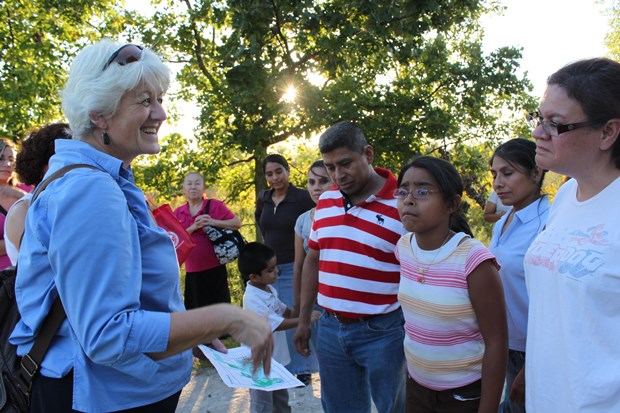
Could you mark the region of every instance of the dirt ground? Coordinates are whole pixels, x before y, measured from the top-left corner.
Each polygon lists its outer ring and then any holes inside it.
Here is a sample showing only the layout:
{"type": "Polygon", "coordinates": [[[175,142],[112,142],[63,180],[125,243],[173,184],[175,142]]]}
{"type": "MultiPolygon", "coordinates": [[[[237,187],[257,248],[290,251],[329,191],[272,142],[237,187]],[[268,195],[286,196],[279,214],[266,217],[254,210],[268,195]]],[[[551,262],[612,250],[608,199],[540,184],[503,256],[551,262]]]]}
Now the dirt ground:
{"type": "MultiPolygon", "coordinates": [[[[193,369],[191,381],[183,390],[176,412],[181,413],[244,413],[249,412],[249,389],[230,388],[224,384],[213,367],[201,367],[193,369]]],[[[320,379],[318,374],[312,374],[312,381],[309,385],[302,388],[289,389],[289,402],[292,412],[303,413],[317,413],[322,412],[320,396],[320,379]]]]}

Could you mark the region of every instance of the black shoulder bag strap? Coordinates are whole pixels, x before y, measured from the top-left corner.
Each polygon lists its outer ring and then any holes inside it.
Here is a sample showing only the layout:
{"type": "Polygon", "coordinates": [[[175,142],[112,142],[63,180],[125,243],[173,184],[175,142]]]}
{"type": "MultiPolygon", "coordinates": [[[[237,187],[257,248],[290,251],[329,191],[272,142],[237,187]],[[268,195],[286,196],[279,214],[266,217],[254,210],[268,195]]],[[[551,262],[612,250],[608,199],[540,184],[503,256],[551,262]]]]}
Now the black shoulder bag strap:
{"type": "MultiPolygon", "coordinates": [[[[66,317],[66,314],[59,296],[57,296],[36,337],[33,345],[29,353],[22,357],[17,386],[29,399],[33,380],[38,372],[40,365],[55,334],[66,317]]],[[[53,181],[60,178],[71,170],[78,168],[88,168],[98,170],[102,169],[86,164],[73,164],[64,167],[51,174],[47,179],[38,185],[29,204],[32,205],[41,192],[53,181]]]]}
{"type": "Polygon", "coordinates": [[[204,214],[209,214],[210,208],[211,199],[208,199],[205,207],[205,211],[204,214]]]}

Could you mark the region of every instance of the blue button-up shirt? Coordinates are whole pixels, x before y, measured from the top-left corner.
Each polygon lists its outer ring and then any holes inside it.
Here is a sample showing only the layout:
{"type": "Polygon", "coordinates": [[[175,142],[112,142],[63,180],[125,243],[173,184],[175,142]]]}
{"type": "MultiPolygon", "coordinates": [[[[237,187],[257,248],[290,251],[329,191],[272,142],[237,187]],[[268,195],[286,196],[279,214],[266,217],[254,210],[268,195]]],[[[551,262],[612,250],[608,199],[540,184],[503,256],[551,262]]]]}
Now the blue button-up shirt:
{"type": "Polygon", "coordinates": [[[509,349],[525,352],[529,301],[526,288],[523,262],[525,253],[535,238],[545,227],[549,211],[549,202],[547,196],[543,196],[524,208],[516,212],[514,217],[505,231],[501,233],[503,227],[510,214],[506,213],[494,225],[492,238],[488,249],[495,255],[498,262],[501,266],[499,272],[503,285],[507,310],[507,318],[509,337],[509,349]]]}
{"type": "Polygon", "coordinates": [[[61,377],[74,370],[73,408],[80,411],[99,412],[119,410],[153,403],[176,393],[189,381],[192,364],[190,351],[158,361],[151,359],[146,353],[164,351],[167,347],[170,329],[170,313],[184,310],[180,289],[179,270],[173,245],[166,232],[156,226],[150,214],[142,191],[134,184],[131,170],[123,168],[120,160],[100,152],[85,142],[74,140],[56,140],[56,154],[51,159],[48,175],[66,165],[84,163],[96,166],[100,171],[84,168],[75,169],[50,184],[29,209],[18,261],[18,273],[15,290],[22,319],[15,328],[10,341],[18,346],[18,354],[23,355],[32,347],[34,333],[38,331],[56,296],[60,295],[67,317],[58,332],[42,364],[41,375],[56,378],[61,377]]]}

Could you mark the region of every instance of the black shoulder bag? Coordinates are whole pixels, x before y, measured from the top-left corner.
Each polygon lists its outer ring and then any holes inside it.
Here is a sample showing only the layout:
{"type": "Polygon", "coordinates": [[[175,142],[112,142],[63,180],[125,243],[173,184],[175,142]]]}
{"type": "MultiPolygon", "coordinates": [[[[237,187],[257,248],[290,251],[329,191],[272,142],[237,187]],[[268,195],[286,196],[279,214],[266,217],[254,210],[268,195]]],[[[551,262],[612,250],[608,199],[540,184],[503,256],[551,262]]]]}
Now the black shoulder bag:
{"type": "MultiPolygon", "coordinates": [[[[202,228],[206,235],[211,241],[214,247],[215,254],[221,264],[226,264],[236,259],[239,255],[241,249],[247,242],[238,230],[234,230],[230,229],[213,226],[206,226],[202,228]]],[[[207,202],[205,209],[205,214],[209,214],[211,200],[209,199],[207,202]]]]}

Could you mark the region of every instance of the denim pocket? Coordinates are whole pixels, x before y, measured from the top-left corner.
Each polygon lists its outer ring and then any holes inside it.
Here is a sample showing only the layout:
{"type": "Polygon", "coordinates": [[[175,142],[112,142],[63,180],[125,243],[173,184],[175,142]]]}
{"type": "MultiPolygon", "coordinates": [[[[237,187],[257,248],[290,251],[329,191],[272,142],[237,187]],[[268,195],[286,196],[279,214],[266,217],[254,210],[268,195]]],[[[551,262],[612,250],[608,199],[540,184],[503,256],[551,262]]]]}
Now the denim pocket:
{"type": "Polygon", "coordinates": [[[404,319],[403,314],[400,308],[390,313],[374,317],[366,321],[367,326],[369,330],[379,332],[385,332],[395,330],[404,330],[404,319]]]}

